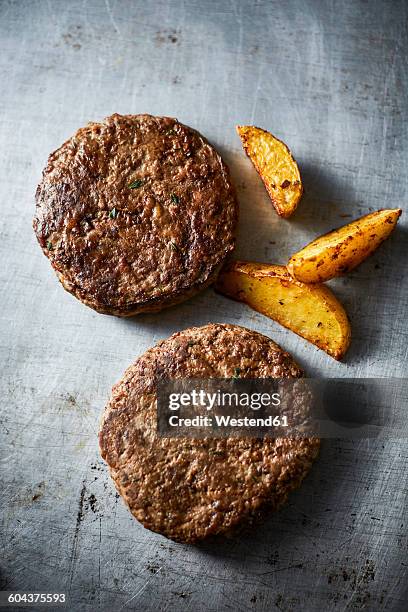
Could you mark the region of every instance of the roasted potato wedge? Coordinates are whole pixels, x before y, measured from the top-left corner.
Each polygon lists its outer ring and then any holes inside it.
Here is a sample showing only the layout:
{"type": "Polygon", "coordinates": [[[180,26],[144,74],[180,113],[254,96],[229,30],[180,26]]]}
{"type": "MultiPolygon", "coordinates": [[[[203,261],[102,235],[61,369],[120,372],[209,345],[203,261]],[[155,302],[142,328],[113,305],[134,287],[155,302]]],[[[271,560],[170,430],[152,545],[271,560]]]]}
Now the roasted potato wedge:
{"type": "Polygon", "coordinates": [[[340,228],[319,237],[291,257],[288,263],[287,267],[291,275],[299,281],[306,283],[318,283],[323,282],[352,270],[376,250],[380,245],[393,231],[401,214],[401,209],[384,209],[364,216],[340,228]]]}
{"type": "Polygon", "coordinates": [[[237,126],[236,128],[241,140],[244,149],[262,179],[278,215],[286,218],[293,214],[300,200],[303,190],[301,178],[298,166],[289,149],[284,143],[265,130],[254,126],[237,126]]]}
{"type": "Polygon", "coordinates": [[[339,361],[343,357],[350,343],[351,335],[350,323],[343,307],[331,291],[326,287],[319,285],[310,285],[299,282],[290,275],[285,266],[246,262],[233,262],[222,271],[215,285],[217,291],[238,301],[246,303],[254,309],[276,321],[325,351],[339,361]]]}

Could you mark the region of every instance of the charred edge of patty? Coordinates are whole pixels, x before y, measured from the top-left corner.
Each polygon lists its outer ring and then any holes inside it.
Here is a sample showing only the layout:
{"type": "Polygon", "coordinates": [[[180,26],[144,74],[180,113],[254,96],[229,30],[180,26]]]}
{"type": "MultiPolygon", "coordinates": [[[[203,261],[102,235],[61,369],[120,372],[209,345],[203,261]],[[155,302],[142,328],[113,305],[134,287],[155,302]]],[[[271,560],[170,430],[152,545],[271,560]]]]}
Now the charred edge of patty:
{"type": "Polygon", "coordinates": [[[136,515],[129,503],[127,497],[122,491],[115,477],[114,469],[108,464],[108,471],[116,489],[121,498],[132,515],[145,529],[179,543],[188,544],[198,546],[203,543],[218,542],[223,539],[233,539],[250,532],[252,528],[264,524],[271,516],[275,512],[279,511],[287,502],[290,495],[296,490],[300,488],[304,480],[309,474],[315,460],[318,458],[321,444],[319,438],[309,438],[304,440],[309,442],[311,451],[307,461],[303,462],[303,469],[297,473],[294,478],[290,478],[286,484],[284,493],[278,498],[274,498],[272,492],[267,496],[259,507],[255,510],[239,516],[234,524],[205,535],[191,532],[184,535],[170,534],[164,530],[162,530],[148,526],[141,520],[136,515]]]}
{"type": "MultiPolygon", "coordinates": [[[[95,302],[88,298],[82,295],[80,290],[77,286],[66,279],[61,273],[56,270],[57,277],[65,290],[81,302],[94,310],[100,314],[115,316],[126,318],[145,313],[154,313],[181,303],[194,296],[214,283],[224,262],[221,262],[216,268],[204,281],[200,281],[187,288],[179,290],[169,294],[153,297],[143,302],[128,304],[122,307],[111,307],[95,302]]],[[[232,245],[231,251],[234,249],[232,245]]]]}

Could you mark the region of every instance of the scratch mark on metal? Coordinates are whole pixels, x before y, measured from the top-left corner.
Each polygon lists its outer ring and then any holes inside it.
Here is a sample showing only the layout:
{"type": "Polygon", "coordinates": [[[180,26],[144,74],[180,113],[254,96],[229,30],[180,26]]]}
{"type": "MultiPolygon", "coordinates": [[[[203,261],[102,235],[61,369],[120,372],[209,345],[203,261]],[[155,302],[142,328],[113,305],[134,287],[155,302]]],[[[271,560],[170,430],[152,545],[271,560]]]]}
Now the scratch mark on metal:
{"type": "MultiPolygon", "coordinates": [[[[119,610],[119,612],[120,612],[131,602],[135,600],[147,587],[152,581],[152,579],[150,579],[146,581],[146,582],[131,598],[127,600],[124,604],[119,610]]],[[[162,566],[160,566],[155,573],[156,576],[162,569],[162,566]]]]}
{"type": "Polygon", "coordinates": [[[78,555],[79,533],[80,527],[83,517],[83,511],[84,501],[86,489],[86,483],[84,479],[80,493],[78,507],[75,530],[72,544],[70,560],[69,581],[69,586],[68,588],[70,593],[78,555]]]}
{"type": "Polygon", "coordinates": [[[115,19],[114,19],[109,0],[105,0],[105,4],[108,16],[116,32],[121,36],[122,36],[121,30],[120,29],[117,24],[115,19]]]}

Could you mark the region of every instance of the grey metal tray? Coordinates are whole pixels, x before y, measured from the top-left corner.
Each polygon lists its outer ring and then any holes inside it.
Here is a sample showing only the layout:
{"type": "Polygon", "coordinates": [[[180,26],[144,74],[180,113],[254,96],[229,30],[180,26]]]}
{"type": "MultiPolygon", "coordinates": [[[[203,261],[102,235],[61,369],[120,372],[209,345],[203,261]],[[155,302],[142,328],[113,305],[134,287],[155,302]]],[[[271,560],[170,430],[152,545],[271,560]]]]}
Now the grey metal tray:
{"type": "Polygon", "coordinates": [[[0,564],[2,589],[67,592],[70,610],[308,610],[402,610],[406,608],[407,524],[407,442],[402,440],[327,441],[310,476],[285,509],[240,539],[195,548],[172,543],[141,528],[118,499],[97,450],[98,421],[112,386],[132,360],[148,347],[180,328],[212,321],[236,323],[265,333],[292,352],[310,376],[338,377],[405,376],[407,367],[407,220],[403,215],[397,232],[370,260],[348,276],[331,284],[344,303],[353,322],[353,343],[344,363],[338,363],[273,322],[209,290],[177,308],[127,321],[99,315],[84,307],[62,289],[36,243],[31,227],[34,192],[48,154],[63,142],[77,127],[115,112],[172,115],[200,130],[218,147],[230,165],[239,196],[241,211],[238,255],[243,258],[281,263],[314,236],[378,207],[407,206],[407,53],[406,2],[288,0],[284,2],[151,1],[0,1],[0,174],[2,285],[0,346],[2,359],[0,564]],[[306,193],[298,211],[290,221],[279,220],[234,131],[235,123],[253,123],[269,129],[290,144],[303,172],[306,193]]]}

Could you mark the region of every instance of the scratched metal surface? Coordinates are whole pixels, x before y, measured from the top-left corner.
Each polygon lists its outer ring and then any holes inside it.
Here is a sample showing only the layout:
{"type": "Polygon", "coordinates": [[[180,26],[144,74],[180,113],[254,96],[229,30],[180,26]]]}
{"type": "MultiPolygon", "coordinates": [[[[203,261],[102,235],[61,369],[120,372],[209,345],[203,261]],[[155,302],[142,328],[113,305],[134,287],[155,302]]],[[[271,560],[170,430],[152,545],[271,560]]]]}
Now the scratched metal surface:
{"type": "Polygon", "coordinates": [[[396,234],[376,255],[345,279],[332,283],[349,311],[353,327],[353,345],[342,365],[267,319],[210,291],[163,313],[124,320],[97,315],[63,291],[37,245],[31,229],[34,191],[47,156],[80,126],[114,112],[170,114],[202,131],[222,152],[231,167],[240,198],[241,216],[238,251],[241,257],[284,263],[292,252],[314,236],[365,212],[385,206],[406,206],[408,137],[407,88],[407,4],[402,0],[387,2],[288,0],[284,2],[168,2],[0,0],[0,66],[1,336],[2,374],[1,437],[2,526],[0,536],[2,589],[68,592],[70,610],[291,610],[402,610],[406,604],[407,531],[407,441],[327,441],[320,459],[302,489],[293,495],[288,506],[262,526],[239,539],[195,548],[172,543],[141,528],[118,499],[97,450],[97,423],[111,387],[131,361],[153,343],[181,328],[213,321],[235,322],[266,333],[291,351],[311,376],[403,376],[407,366],[407,220],[404,216],[396,234]],[[249,122],[268,128],[290,144],[302,168],[307,193],[291,221],[279,221],[234,132],[234,124],[249,122]]]}

